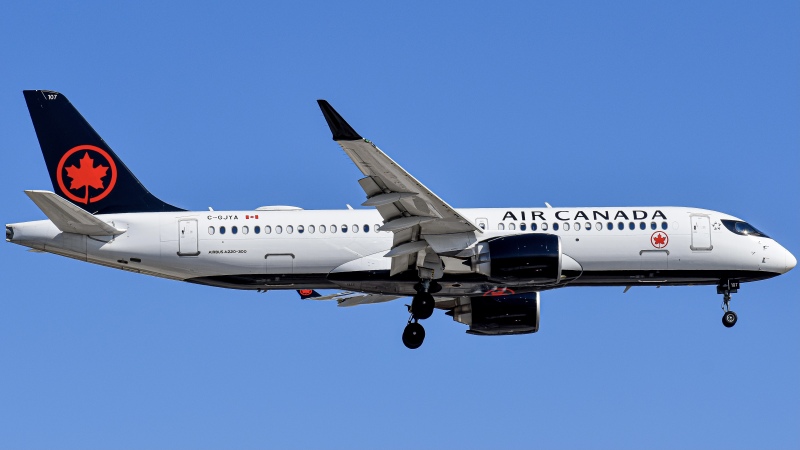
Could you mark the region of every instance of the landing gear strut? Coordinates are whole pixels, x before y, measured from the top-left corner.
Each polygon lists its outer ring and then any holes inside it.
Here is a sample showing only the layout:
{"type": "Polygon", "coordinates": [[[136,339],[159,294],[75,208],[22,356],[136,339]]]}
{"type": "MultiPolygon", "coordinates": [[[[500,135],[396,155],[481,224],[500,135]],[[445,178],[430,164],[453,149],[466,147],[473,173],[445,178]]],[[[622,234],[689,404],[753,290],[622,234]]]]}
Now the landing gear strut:
{"type": "Polygon", "coordinates": [[[729,303],[731,299],[731,294],[738,292],[739,284],[739,280],[724,280],[721,284],[717,286],[717,293],[723,295],[723,300],[722,309],[724,313],[722,318],[722,322],[725,327],[730,328],[734,326],[738,319],[736,313],[730,310],[729,303]]]}
{"type": "Polygon", "coordinates": [[[435,308],[435,300],[430,292],[432,287],[430,280],[423,280],[419,285],[418,293],[413,296],[409,311],[411,315],[405,328],[402,337],[403,342],[406,347],[410,349],[415,349],[421,346],[425,337],[425,331],[422,325],[417,322],[428,318],[432,315],[435,308]]]}

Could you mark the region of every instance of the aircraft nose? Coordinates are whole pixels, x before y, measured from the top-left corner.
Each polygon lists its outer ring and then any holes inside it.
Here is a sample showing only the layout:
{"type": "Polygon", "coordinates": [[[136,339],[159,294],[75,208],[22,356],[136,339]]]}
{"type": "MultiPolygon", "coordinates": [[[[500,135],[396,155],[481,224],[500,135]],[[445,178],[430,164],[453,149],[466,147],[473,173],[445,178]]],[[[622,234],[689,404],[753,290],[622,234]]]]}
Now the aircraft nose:
{"type": "Polygon", "coordinates": [[[789,271],[795,267],[797,262],[796,258],[787,250],[785,250],[785,272],[789,271]]]}

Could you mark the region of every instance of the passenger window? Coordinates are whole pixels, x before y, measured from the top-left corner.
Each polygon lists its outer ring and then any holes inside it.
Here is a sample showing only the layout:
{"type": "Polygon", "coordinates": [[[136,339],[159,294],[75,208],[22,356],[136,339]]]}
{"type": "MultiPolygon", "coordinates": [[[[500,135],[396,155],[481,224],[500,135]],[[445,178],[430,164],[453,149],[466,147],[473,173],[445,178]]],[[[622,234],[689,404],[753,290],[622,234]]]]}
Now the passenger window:
{"type": "Polygon", "coordinates": [[[567,222],[566,221],[563,225],[563,230],[566,231],[570,230],[570,224],[567,222]]]}
{"type": "Polygon", "coordinates": [[[508,226],[509,231],[510,230],[514,230],[516,229],[516,225],[514,223],[510,223],[508,226]]]}
{"type": "Polygon", "coordinates": [[[634,222],[630,222],[629,225],[629,229],[631,230],[635,230],[636,226],[634,222]]]}
{"type": "Polygon", "coordinates": [[[609,231],[613,230],[614,227],[612,222],[608,222],[607,224],[607,228],[609,231]]]}
{"type": "Polygon", "coordinates": [[[485,225],[484,223],[480,223],[479,226],[482,230],[485,230],[485,225]]]}
{"type": "Polygon", "coordinates": [[[335,225],[331,225],[330,228],[330,232],[332,233],[336,233],[337,231],[337,226],[335,225]]]}
{"type": "Polygon", "coordinates": [[[525,224],[524,222],[520,224],[520,230],[522,231],[526,231],[526,227],[527,229],[526,222],[525,224]]]}
{"type": "Polygon", "coordinates": [[[667,230],[668,226],[668,224],[665,220],[664,222],[662,222],[661,226],[662,230],[667,230]]]}
{"type": "Polygon", "coordinates": [[[320,225],[319,228],[320,233],[326,233],[326,226],[324,225],[320,225]]]}
{"type": "Polygon", "coordinates": [[[308,232],[311,234],[315,233],[315,226],[313,225],[309,225],[308,228],[308,232]]]}
{"type": "Polygon", "coordinates": [[[541,224],[541,229],[544,231],[548,230],[548,224],[545,222],[541,224]]]}
{"type": "Polygon", "coordinates": [[[559,229],[559,225],[556,221],[552,226],[552,228],[554,231],[558,231],[559,229]]]}
{"type": "Polygon", "coordinates": [[[368,233],[370,229],[369,225],[365,224],[364,226],[363,224],[363,231],[366,233],[368,233]]]}
{"type": "Polygon", "coordinates": [[[576,222],[574,225],[574,230],[579,231],[581,228],[581,224],[576,222]]]}
{"type": "Polygon", "coordinates": [[[297,230],[299,234],[303,234],[305,230],[305,227],[303,225],[299,225],[298,227],[297,225],[297,230]]]}
{"type": "Polygon", "coordinates": [[[531,223],[531,231],[536,231],[537,229],[537,224],[535,223],[531,223]]]}
{"type": "Polygon", "coordinates": [[[376,224],[373,227],[374,232],[376,232],[376,234],[379,230],[380,225],[376,224]]]}
{"type": "Polygon", "coordinates": [[[231,229],[232,234],[237,234],[238,232],[238,227],[236,226],[232,226],[231,229]]]}
{"type": "Polygon", "coordinates": [[[651,222],[650,227],[652,230],[656,230],[657,229],[657,225],[655,221],[651,222]]]}
{"type": "Polygon", "coordinates": [[[255,226],[254,229],[254,234],[260,234],[261,230],[260,226],[255,226]]]}
{"type": "Polygon", "coordinates": [[[618,222],[618,229],[620,230],[624,230],[624,223],[622,222],[618,222]]]}
{"type": "Polygon", "coordinates": [[[220,234],[225,234],[226,230],[226,227],[224,226],[220,226],[219,229],[220,234]]]}
{"type": "Polygon", "coordinates": [[[644,222],[640,222],[640,228],[641,230],[645,230],[646,228],[646,223],[644,222]]]}
{"type": "Polygon", "coordinates": [[[597,222],[595,227],[598,231],[602,231],[602,229],[603,227],[601,222],[597,222]]]}
{"type": "Polygon", "coordinates": [[[271,234],[272,230],[271,226],[268,226],[268,225],[264,227],[264,233],[267,234],[271,234]]]}
{"type": "Polygon", "coordinates": [[[354,233],[358,233],[359,229],[358,225],[356,225],[354,224],[351,228],[352,232],[354,233]]]}
{"type": "Polygon", "coordinates": [[[249,232],[249,227],[247,226],[243,226],[242,229],[242,233],[244,234],[248,234],[249,232]]]}
{"type": "Polygon", "coordinates": [[[505,228],[504,224],[503,223],[499,223],[497,229],[500,230],[504,230],[505,228]]]}
{"type": "Polygon", "coordinates": [[[347,233],[348,229],[348,226],[346,224],[342,224],[344,225],[341,225],[341,232],[343,233],[347,233]]]}
{"type": "Polygon", "coordinates": [[[293,226],[290,225],[286,227],[287,234],[292,234],[294,230],[293,226]]]}
{"type": "Polygon", "coordinates": [[[215,233],[215,227],[209,225],[208,230],[209,235],[214,235],[215,233]]]}
{"type": "Polygon", "coordinates": [[[275,229],[276,234],[282,234],[283,229],[282,226],[278,225],[280,226],[276,226],[275,229]]]}
{"type": "Polygon", "coordinates": [[[585,228],[587,231],[591,230],[592,226],[590,222],[586,222],[585,224],[585,228]]]}

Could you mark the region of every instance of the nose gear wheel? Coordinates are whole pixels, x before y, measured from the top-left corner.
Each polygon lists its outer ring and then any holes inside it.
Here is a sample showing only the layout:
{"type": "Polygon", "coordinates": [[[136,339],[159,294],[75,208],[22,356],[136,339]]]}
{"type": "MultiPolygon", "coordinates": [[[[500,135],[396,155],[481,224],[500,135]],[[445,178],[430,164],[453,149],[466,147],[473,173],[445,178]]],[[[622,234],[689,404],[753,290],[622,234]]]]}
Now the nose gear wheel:
{"type": "Polygon", "coordinates": [[[723,295],[723,303],[721,307],[724,313],[722,319],[723,325],[727,328],[731,328],[736,324],[738,317],[736,313],[730,310],[731,294],[738,292],[739,281],[733,280],[726,280],[717,286],[717,293],[723,295]]]}
{"type": "Polygon", "coordinates": [[[736,313],[732,311],[728,311],[726,312],[725,312],[722,318],[722,322],[725,327],[729,328],[733,327],[736,323],[738,319],[736,313]]]}

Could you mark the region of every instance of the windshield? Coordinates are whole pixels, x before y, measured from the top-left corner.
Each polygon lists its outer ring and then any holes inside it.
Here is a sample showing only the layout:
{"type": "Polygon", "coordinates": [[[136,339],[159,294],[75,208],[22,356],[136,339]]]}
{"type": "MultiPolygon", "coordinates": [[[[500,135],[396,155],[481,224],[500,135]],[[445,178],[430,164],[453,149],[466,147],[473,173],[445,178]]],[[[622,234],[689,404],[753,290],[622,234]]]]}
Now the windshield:
{"type": "Polygon", "coordinates": [[[729,220],[723,219],[722,222],[725,227],[730,231],[736,234],[748,236],[752,235],[753,236],[765,237],[768,238],[768,236],[746,222],[740,221],[729,220]]]}

